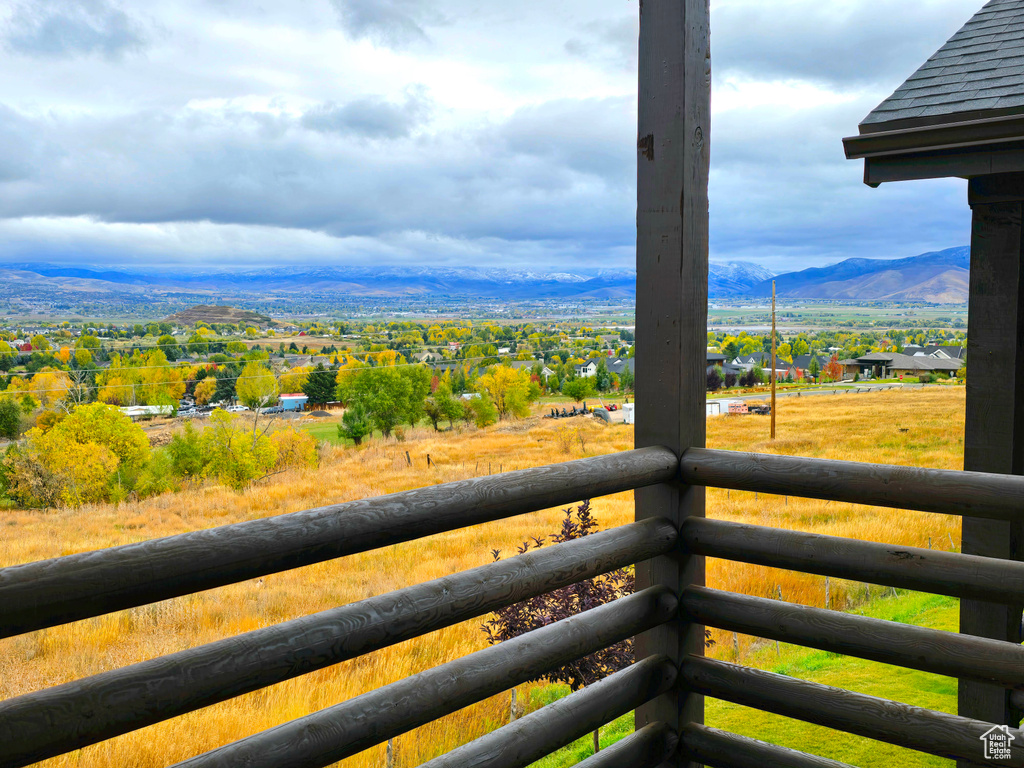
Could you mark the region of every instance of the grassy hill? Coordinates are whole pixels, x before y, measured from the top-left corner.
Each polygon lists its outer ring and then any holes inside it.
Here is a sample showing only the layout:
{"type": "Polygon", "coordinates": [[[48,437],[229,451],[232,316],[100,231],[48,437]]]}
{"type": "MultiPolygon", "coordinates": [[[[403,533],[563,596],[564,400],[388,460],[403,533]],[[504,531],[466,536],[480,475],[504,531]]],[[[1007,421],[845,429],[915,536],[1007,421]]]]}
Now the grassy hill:
{"type": "MultiPolygon", "coordinates": [[[[633,428],[580,419],[570,422],[530,419],[442,434],[423,427],[410,430],[405,442],[374,440],[360,449],[325,444],[316,471],[287,470],[240,494],[217,485],[198,485],[183,492],[116,504],[93,505],[71,510],[0,510],[0,567],[481,475],[631,448],[633,428]],[[578,428],[584,440],[566,439],[567,431],[578,428]]],[[[0,641],[0,699],[6,698],[344,604],[490,562],[492,548],[509,555],[525,539],[557,530],[563,513],[554,508],[480,526],[0,641]]],[[[302,716],[482,648],[487,643],[476,619],[42,764],[88,768],[115,765],[157,768],[302,716]]],[[[962,468],[964,388],[949,387],[858,396],[841,395],[780,401],[777,441],[769,442],[767,418],[754,416],[729,416],[708,420],[709,446],[944,468],[962,468]]],[[[959,521],[947,516],[727,491],[708,491],[708,516],[905,545],[959,547],[959,521]]],[[[740,660],[938,708],[950,687],[914,673],[882,674],[858,663],[785,647],[777,658],[773,644],[740,636],[740,660]]],[[[507,722],[508,692],[394,739],[396,768],[410,768],[507,722]]],[[[785,600],[818,606],[824,604],[824,578],[709,559],[708,586],[756,595],[782,594],[785,600]]],[[[856,748],[834,735],[807,742],[816,729],[710,703],[708,722],[815,750],[833,744],[856,765],[856,748]]],[[[865,605],[863,585],[831,580],[832,607],[841,610],[902,611],[908,619],[941,622],[943,606],[883,600],[879,589],[865,605]]],[[[621,525],[633,519],[631,492],[594,500],[594,514],[603,528],[621,525]]],[[[557,692],[546,684],[519,686],[520,699],[532,711],[557,692]]],[[[354,768],[376,768],[383,764],[383,747],[375,747],[344,762],[354,768]]],[[[716,632],[712,656],[735,659],[731,633],[716,632]]],[[[923,765],[900,760],[880,764],[923,765]]]]}
{"type": "Polygon", "coordinates": [[[193,326],[197,323],[202,322],[209,324],[220,323],[259,325],[267,325],[273,322],[271,317],[248,310],[240,309],[228,306],[197,305],[171,315],[164,321],[186,328],[193,326]]]}

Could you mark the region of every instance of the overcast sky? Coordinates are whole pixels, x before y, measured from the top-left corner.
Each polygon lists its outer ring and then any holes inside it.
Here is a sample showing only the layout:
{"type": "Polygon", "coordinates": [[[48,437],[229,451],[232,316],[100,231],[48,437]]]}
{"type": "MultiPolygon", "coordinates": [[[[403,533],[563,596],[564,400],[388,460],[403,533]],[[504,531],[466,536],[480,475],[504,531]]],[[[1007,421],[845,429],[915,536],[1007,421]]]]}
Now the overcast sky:
{"type": "MultiPolygon", "coordinates": [[[[637,0],[517,0],[505,3],[458,0],[146,0],[0,0],[0,261],[53,261],[144,266],[404,263],[565,269],[634,267],[637,0]]],[[[964,181],[908,182],[871,190],[861,183],[862,162],[844,160],[841,140],[980,7],[979,0],[712,0],[713,123],[712,127],[711,258],[751,261],[782,271],[860,257],[895,258],[968,243],[970,218],[964,181]]]]}

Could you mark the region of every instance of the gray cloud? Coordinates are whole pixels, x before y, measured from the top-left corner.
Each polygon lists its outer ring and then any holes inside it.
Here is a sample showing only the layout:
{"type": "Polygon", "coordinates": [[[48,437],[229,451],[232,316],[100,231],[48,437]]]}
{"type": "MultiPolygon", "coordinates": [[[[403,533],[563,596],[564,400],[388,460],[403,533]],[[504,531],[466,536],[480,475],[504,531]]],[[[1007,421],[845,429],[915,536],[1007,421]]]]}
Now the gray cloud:
{"type": "Polygon", "coordinates": [[[712,14],[712,51],[714,68],[719,75],[737,71],[760,79],[793,78],[845,86],[907,77],[950,37],[978,8],[977,0],[877,0],[871,2],[765,2],[761,0],[743,0],[716,6],[712,14]]]}
{"type": "Polygon", "coordinates": [[[387,45],[398,47],[427,40],[428,36],[425,27],[429,24],[439,22],[442,18],[429,0],[331,0],[346,31],[356,38],[368,38],[387,45]]]}
{"type": "Polygon", "coordinates": [[[433,103],[422,86],[414,86],[406,89],[405,100],[399,104],[378,96],[366,97],[341,105],[331,102],[316,107],[306,112],[302,119],[303,126],[315,131],[332,132],[344,135],[355,135],[373,139],[377,138],[394,139],[407,137],[416,129],[428,120],[433,110],[433,103]]]}
{"type": "Polygon", "coordinates": [[[616,18],[597,20],[581,25],[580,34],[567,40],[564,47],[570,55],[613,68],[635,70],[637,64],[639,19],[633,15],[616,18]]]}
{"type": "MultiPolygon", "coordinates": [[[[124,13],[108,1],[83,4],[17,5],[5,18],[6,52],[0,58],[0,258],[67,253],[168,254],[197,261],[278,260],[293,253],[324,260],[511,262],[541,266],[630,266],[635,242],[635,3],[609,0],[522,1],[513,5],[431,0],[347,0],[256,8],[240,0],[154,0],[147,4],[149,39],[131,18],[124,22],[148,48],[130,67],[111,67],[103,58],[132,47],[78,42],[26,63],[10,41],[11,31],[42,30],[51,15],[85,19],[97,30],[118,30],[102,13],[124,13]]],[[[903,256],[967,242],[969,219],[961,181],[866,187],[860,182],[861,165],[844,159],[840,139],[975,10],[978,0],[844,2],[724,0],[713,8],[713,47],[718,99],[712,128],[711,245],[717,258],[756,260],[782,270],[854,256],[903,256]],[[779,80],[814,80],[820,89],[779,87],[779,80]],[[792,95],[802,104],[764,103],[775,91],[792,95]],[[751,104],[738,104],[735,88],[750,87],[751,104]],[[889,13],[898,31],[867,20],[889,13]]]]}
{"type": "Polygon", "coordinates": [[[99,54],[110,59],[116,59],[128,52],[140,50],[147,40],[141,25],[122,10],[105,0],[33,0],[17,5],[2,31],[3,39],[9,49],[25,55],[47,57],[69,57],[92,54],[99,54]]]}

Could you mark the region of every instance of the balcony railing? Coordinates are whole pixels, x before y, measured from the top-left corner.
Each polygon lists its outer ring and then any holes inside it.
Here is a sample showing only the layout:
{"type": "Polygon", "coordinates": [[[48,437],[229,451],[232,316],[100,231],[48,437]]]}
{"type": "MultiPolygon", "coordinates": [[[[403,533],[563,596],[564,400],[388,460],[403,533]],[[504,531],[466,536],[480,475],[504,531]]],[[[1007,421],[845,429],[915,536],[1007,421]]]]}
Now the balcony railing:
{"type": "MultiPolygon", "coordinates": [[[[20,766],[77,749],[487,613],[532,596],[660,555],[707,556],[1011,605],[1024,605],[1024,563],[690,517],[677,527],[666,519],[652,518],[302,618],[0,702],[0,766],[20,766]]],[[[654,484],[712,486],[945,513],[1017,520],[1024,487],[1021,477],[692,449],[679,460],[666,448],[644,449],[463,481],[0,570],[0,635],[9,636],[483,522],[654,484]]],[[[707,626],[1003,687],[1024,698],[1024,648],[1012,643],[917,627],[689,585],[678,594],[666,584],[653,587],[190,759],[180,766],[325,766],[653,627],[707,626]]],[[[689,654],[679,663],[656,653],[603,680],[430,762],[429,766],[524,766],[673,689],[698,693],[933,754],[985,765],[1024,766],[1024,745],[1011,744],[1011,759],[984,760],[981,737],[995,725],[689,654]]],[[[716,768],[843,765],[698,724],[655,722],[584,762],[585,766],[657,766],[675,753],[716,768]]]]}

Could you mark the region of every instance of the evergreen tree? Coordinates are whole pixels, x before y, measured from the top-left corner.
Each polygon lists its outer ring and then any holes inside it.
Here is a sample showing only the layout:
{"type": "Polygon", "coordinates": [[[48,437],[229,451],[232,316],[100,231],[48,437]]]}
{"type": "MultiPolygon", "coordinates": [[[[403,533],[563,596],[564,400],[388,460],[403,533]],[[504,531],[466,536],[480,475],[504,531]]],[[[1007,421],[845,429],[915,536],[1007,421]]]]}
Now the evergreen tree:
{"type": "Polygon", "coordinates": [[[318,363],[315,369],[310,372],[302,390],[309,400],[310,405],[324,405],[334,399],[335,391],[335,374],[325,368],[322,363],[318,363]]]}

